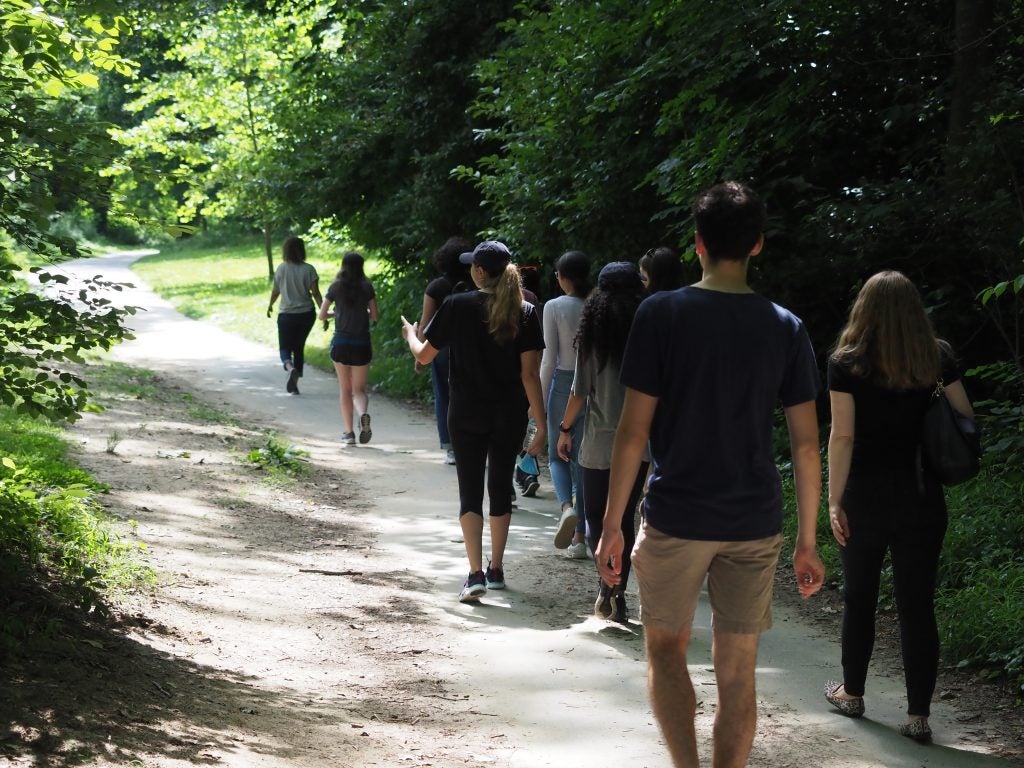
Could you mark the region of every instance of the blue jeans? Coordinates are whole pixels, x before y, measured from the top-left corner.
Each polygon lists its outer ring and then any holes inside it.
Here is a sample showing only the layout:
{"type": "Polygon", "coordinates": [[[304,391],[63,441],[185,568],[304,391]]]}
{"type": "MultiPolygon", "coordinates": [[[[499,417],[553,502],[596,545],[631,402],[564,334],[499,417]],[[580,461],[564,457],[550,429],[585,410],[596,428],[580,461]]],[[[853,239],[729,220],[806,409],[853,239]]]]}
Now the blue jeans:
{"type": "Polygon", "coordinates": [[[439,351],[431,364],[431,379],[438,436],[442,448],[450,448],[451,441],[448,423],[448,415],[450,394],[449,389],[449,349],[446,347],[439,351]]]}
{"type": "MultiPolygon", "coordinates": [[[[556,494],[561,505],[572,503],[579,487],[578,451],[583,432],[583,413],[581,412],[572,426],[572,449],[570,453],[570,461],[566,462],[557,454],[557,443],[560,432],[559,428],[569,397],[574,376],[574,371],[556,369],[547,398],[546,409],[548,426],[549,467],[556,494]]],[[[580,514],[576,528],[577,533],[584,534],[586,529],[586,519],[580,514]]]]}

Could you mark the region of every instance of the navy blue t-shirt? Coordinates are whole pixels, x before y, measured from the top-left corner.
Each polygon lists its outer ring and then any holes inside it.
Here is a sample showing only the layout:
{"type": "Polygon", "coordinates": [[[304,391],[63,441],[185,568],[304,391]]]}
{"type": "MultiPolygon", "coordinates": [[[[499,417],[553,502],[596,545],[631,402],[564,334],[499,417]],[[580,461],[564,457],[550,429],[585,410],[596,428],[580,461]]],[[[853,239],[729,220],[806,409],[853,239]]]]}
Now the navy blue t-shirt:
{"type": "Polygon", "coordinates": [[[521,378],[521,353],[530,350],[542,350],[544,346],[540,324],[534,305],[523,301],[518,333],[515,339],[499,344],[488,331],[488,294],[477,290],[461,293],[453,293],[445,299],[424,331],[425,338],[436,349],[450,348],[449,378],[451,419],[463,425],[471,424],[474,415],[493,408],[528,409],[528,402],[521,378]]]}
{"type": "Polygon", "coordinates": [[[661,532],[681,538],[730,541],[755,540],[780,533],[782,524],[781,478],[774,462],[772,443],[773,414],[778,404],[788,407],[816,399],[821,383],[810,341],[802,322],[791,312],[756,294],[725,293],[691,286],[674,291],[656,293],[641,303],[632,326],[622,362],[622,384],[658,399],[650,434],[652,474],[645,503],[646,522],[661,532]]]}

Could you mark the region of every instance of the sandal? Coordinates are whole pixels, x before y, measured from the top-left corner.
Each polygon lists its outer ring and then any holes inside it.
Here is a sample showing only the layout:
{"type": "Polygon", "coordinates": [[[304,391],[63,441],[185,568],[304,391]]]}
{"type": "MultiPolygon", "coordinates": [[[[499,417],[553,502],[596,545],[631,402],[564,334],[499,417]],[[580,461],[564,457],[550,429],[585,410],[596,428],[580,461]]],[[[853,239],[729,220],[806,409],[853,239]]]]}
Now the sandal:
{"type": "Polygon", "coordinates": [[[932,737],[932,731],[928,723],[927,718],[917,718],[899,725],[899,734],[905,736],[921,743],[925,743],[930,741],[932,737]]]}
{"type": "Polygon", "coordinates": [[[859,718],[864,714],[865,710],[864,700],[862,696],[858,696],[849,698],[842,698],[837,695],[844,684],[833,680],[830,680],[825,683],[824,692],[826,700],[840,711],[844,715],[853,718],[859,718]]]}

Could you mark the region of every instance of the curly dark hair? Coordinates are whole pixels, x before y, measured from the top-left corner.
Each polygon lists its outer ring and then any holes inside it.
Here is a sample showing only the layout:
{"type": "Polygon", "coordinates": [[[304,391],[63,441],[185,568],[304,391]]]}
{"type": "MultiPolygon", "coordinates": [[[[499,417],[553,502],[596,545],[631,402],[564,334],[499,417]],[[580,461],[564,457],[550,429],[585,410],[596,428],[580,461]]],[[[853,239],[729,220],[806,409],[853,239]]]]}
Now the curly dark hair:
{"type": "Polygon", "coordinates": [[[454,236],[449,238],[433,254],[432,261],[436,271],[449,279],[453,285],[461,281],[468,280],[468,267],[460,263],[459,259],[462,253],[473,251],[474,245],[461,236],[454,236]]]}
{"type": "Polygon", "coordinates": [[[604,284],[600,280],[597,287],[592,290],[584,304],[576,338],[576,346],[581,357],[594,356],[600,372],[610,360],[616,367],[621,365],[624,349],[637,308],[646,295],[637,273],[634,280],[621,280],[604,284]]]}

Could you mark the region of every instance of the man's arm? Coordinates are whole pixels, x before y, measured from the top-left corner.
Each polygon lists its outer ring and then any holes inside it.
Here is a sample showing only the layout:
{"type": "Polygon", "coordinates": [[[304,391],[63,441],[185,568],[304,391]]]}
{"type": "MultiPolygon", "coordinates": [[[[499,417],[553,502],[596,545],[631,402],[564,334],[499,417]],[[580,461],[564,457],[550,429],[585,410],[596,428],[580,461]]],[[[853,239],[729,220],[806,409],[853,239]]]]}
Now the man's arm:
{"type": "Polygon", "coordinates": [[[816,540],[816,525],[821,493],[821,460],[816,409],[813,400],[785,408],[792,455],[796,497],[798,527],[793,562],[800,594],[805,598],[817,592],[824,583],[825,569],[817,553],[816,540]]]}
{"type": "Polygon", "coordinates": [[[621,525],[630,493],[640,467],[649,438],[651,425],[658,402],[657,398],[627,387],[623,407],[613,445],[608,497],[603,520],[603,532],[595,553],[595,560],[601,577],[610,587],[620,583],[622,558],[624,544],[621,531],[621,525]]]}

